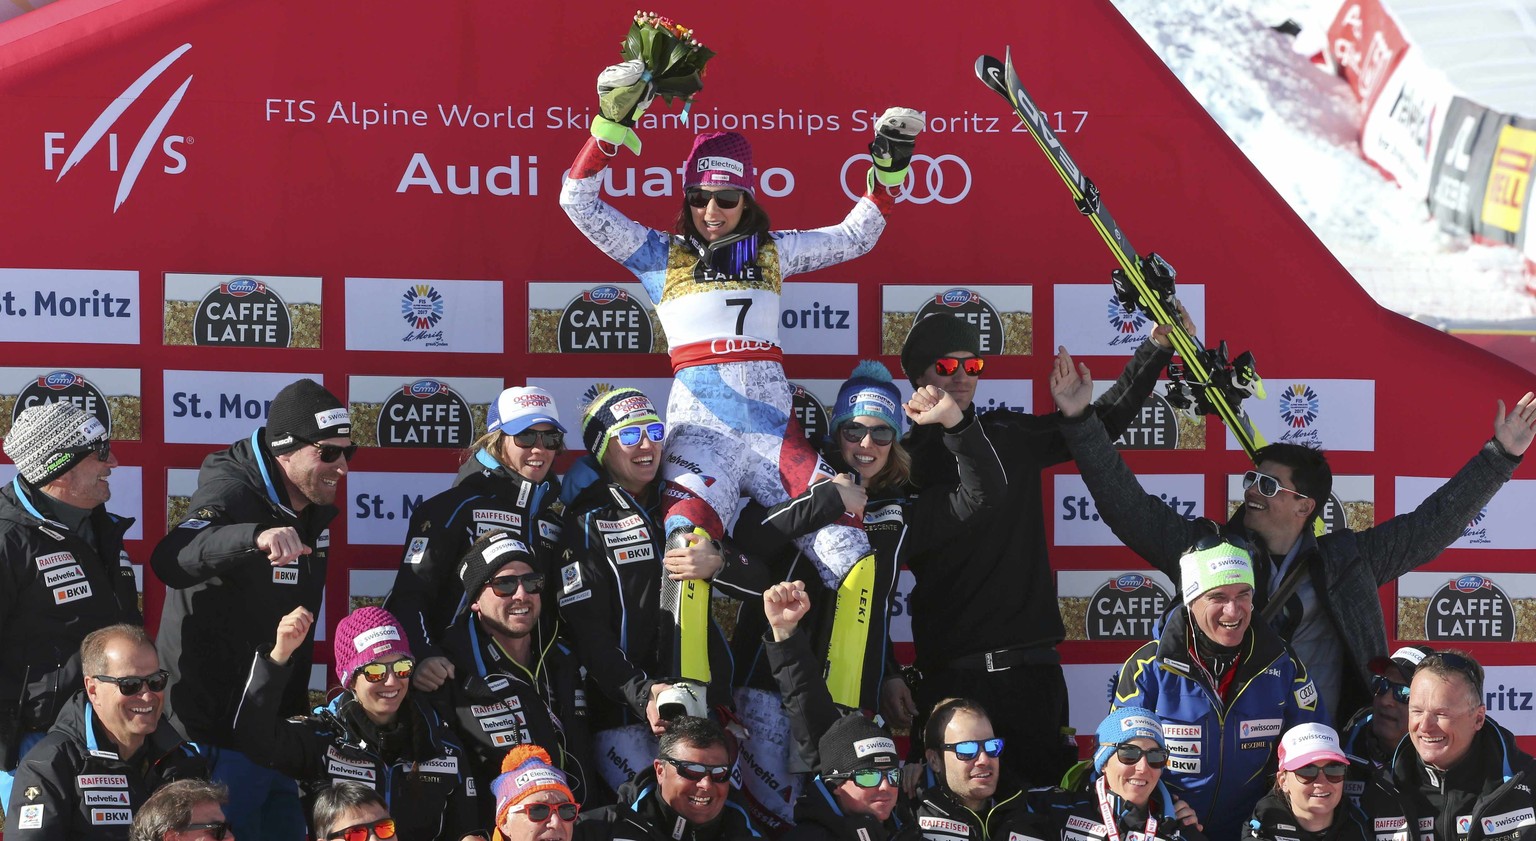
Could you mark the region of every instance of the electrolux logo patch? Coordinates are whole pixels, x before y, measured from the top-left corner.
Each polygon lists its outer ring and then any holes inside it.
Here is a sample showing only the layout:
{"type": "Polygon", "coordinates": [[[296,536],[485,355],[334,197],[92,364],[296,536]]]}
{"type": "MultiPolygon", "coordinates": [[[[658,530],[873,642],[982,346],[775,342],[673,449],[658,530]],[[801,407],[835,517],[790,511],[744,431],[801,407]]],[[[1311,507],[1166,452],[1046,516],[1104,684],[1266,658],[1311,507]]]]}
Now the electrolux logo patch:
{"type": "Polygon", "coordinates": [[[70,133],[53,131],[44,132],[44,168],[51,173],[58,167],[57,183],[104,142],[107,171],[121,173],[113,205],[114,213],[124,204],[151,158],[157,152],[163,173],[173,175],[185,172],[187,164],[184,148],[193,144],[193,138],[175,134],[165,135],[167,125],[180,104],[193,78],[190,74],[166,100],[138,137],[126,162],[122,161],[119,134],[113,130],[117,122],[145,93],[192,45],[186,43],[168,53],[136,79],[108,104],[70,148],[61,167],[58,163],[59,156],[64,156],[70,133]]]}
{"type": "Polygon", "coordinates": [[[112,420],[108,400],[98,388],[78,373],[60,370],[36,378],[21,389],[12,411],[12,423],[24,411],[32,406],[64,401],[70,402],[97,419],[108,431],[110,438],[112,429],[112,420]]]}
{"type": "Polygon", "coordinates": [[[557,346],[560,353],[603,353],[608,352],[651,353],[653,344],[653,325],[648,311],[625,290],[613,285],[604,285],[585,290],[565,306],[557,326],[557,346]]]}

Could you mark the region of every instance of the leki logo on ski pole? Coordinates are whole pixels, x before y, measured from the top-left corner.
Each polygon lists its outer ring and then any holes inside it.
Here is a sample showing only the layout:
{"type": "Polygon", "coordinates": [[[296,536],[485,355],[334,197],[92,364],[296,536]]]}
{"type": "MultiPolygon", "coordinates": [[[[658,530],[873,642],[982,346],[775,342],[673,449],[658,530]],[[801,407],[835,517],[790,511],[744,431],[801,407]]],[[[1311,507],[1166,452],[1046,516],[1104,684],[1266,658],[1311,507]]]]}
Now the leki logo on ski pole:
{"type": "MultiPolygon", "coordinates": [[[[895,201],[917,204],[939,203],[949,205],[956,204],[968,196],[972,186],[972,174],[965,160],[954,154],[931,156],[918,154],[911,157],[909,172],[895,201]]],[[[867,155],[857,154],[848,158],[842,166],[840,174],[845,193],[850,200],[857,200],[864,190],[863,168],[855,168],[855,164],[866,164],[869,159],[867,155]],[[856,180],[857,192],[850,186],[848,178],[851,169],[862,176],[856,180]]]]}
{"type": "MultiPolygon", "coordinates": [[[[168,174],[179,174],[186,169],[186,158],[180,146],[192,144],[192,139],[179,135],[163,135],[167,124],[181,102],[193,76],[189,75],[163,104],[138,139],[125,165],[119,163],[118,134],[112,130],[117,121],[168,68],[192,47],[186,43],[168,53],[136,79],[101,112],[69,151],[56,179],[56,183],[74,168],[105,139],[109,172],[121,172],[113,208],[114,214],[125,202],[152,154],[157,148],[166,160],[162,170],[168,174]]],[[[45,170],[52,171],[59,156],[64,154],[64,145],[67,135],[63,132],[44,132],[45,170]]]]}

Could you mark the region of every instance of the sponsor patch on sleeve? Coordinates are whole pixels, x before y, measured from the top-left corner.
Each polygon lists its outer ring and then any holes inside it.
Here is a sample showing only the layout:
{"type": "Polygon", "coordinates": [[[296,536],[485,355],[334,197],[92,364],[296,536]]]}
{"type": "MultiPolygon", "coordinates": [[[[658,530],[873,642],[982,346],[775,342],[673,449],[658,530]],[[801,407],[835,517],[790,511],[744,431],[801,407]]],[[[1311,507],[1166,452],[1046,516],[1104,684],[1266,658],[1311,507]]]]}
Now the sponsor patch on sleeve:
{"type": "Polygon", "coordinates": [[[425,537],[416,537],[409,542],[406,557],[406,563],[411,564],[420,564],[423,559],[429,543],[429,539],[425,537]]]}
{"type": "Polygon", "coordinates": [[[540,537],[545,540],[552,542],[559,542],[562,536],[562,529],[560,525],[544,520],[540,520],[538,524],[538,529],[540,537]]]}
{"type": "Polygon", "coordinates": [[[317,549],[325,549],[329,547],[330,541],[330,530],[328,528],[323,530],[318,536],[316,540],[315,547],[317,549]]]}
{"type": "Polygon", "coordinates": [[[561,572],[563,593],[569,594],[581,589],[582,585],[582,577],[579,563],[573,562],[562,567],[561,572]]]}
{"type": "Polygon", "coordinates": [[[648,543],[631,547],[615,549],[610,553],[617,564],[624,564],[653,560],[655,556],[653,546],[648,543]]]}
{"type": "Polygon", "coordinates": [[[90,597],[93,593],[89,581],[84,581],[56,588],[52,591],[55,604],[59,605],[90,597]]]}
{"type": "Polygon", "coordinates": [[[42,828],[45,804],[30,804],[21,806],[18,817],[17,829],[38,829],[42,828]]]}
{"type": "Polygon", "coordinates": [[[41,572],[59,566],[69,564],[75,564],[76,560],[73,554],[67,551],[63,551],[37,556],[34,563],[41,572]]]}
{"type": "Polygon", "coordinates": [[[44,585],[51,587],[72,581],[84,579],[85,575],[82,568],[76,564],[48,570],[43,573],[44,585]]]}
{"type": "Polygon", "coordinates": [[[272,567],[272,583],[279,584],[295,585],[299,583],[299,569],[296,567],[272,567]]]}
{"type": "Polygon", "coordinates": [[[570,595],[561,596],[558,600],[559,606],[563,607],[567,605],[585,600],[592,597],[592,590],[584,590],[570,595]]]}
{"type": "Polygon", "coordinates": [[[211,521],[203,519],[190,519],[181,523],[177,528],[193,530],[199,530],[211,525],[211,521]]]}
{"type": "Polygon", "coordinates": [[[1309,710],[1315,709],[1318,692],[1313,681],[1309,681],[1294,692],[1298,704],[1301,708],[1309,710]]]}

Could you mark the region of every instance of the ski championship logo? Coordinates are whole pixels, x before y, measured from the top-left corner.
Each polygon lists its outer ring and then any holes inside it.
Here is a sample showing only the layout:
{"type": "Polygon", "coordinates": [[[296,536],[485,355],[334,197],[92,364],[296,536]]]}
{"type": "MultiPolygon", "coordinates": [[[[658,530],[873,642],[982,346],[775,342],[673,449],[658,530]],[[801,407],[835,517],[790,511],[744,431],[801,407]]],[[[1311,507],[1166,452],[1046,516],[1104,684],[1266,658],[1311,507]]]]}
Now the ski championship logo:
{"type": "Polygon", "coordinates": [[[1107,301],[1106,321],[1114,333],[1108,344],[1113,347],[1140,343],[1141,334],[1146,328],[1149,322],[1145,315],[1138,309],[1127,310],[1112,294],[1107,301]]]}
{"type": "Polygon", "coordinates": [[[1488,508],[1484,505],[1467,525],[1463,532],[1462,539],[1475,544],[1491,544],[1488,527],[1481,525],[1488,516],[1488,508]]]}
{"type": "Polygon", "coordinates": [[[1280,416],[1287,426],[1296,429],[1303,429],[1311,426],[1319,416],[1320,402],[1317,393],[1309,386],[1303,383],[1297,383],[1289,386],[1279,397],[1280,416]]]}
{"type": "Polygon", "coordinates": [[[442,329],[434,330],[445,316],[447,304],[444,297],[434,286],[423,283],[409,286],[401,298],[401,315],[412,331],[402,338],[403,342],[422,342],[424,346],[433,347],[447,346],[442,329]]]}

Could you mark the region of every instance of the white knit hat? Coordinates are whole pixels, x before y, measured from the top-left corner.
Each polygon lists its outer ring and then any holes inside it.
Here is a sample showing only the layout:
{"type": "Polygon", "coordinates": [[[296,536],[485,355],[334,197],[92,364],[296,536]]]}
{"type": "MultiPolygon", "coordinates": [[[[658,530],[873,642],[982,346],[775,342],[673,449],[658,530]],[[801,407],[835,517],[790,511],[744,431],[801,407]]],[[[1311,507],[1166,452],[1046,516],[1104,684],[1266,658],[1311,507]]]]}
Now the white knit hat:
{"type": "Polygon", "coordinates": [[[98,419],[68,401],[57,401],[29,407],[16,418],[3,444],[4,453],[14,461],[22,477],[33,486],[42,486],[63,474],[90,454],[87,445],[108,438],[108,431],[98,419]]]}

